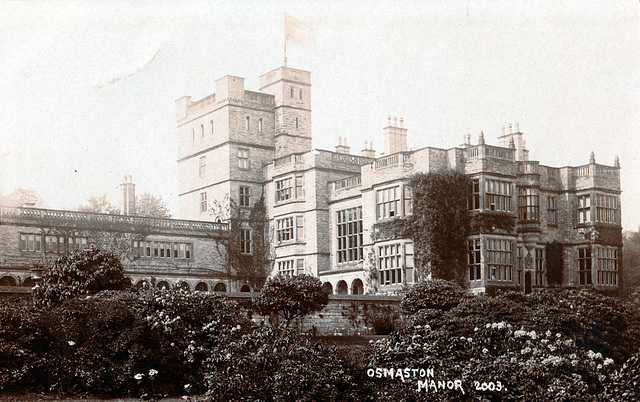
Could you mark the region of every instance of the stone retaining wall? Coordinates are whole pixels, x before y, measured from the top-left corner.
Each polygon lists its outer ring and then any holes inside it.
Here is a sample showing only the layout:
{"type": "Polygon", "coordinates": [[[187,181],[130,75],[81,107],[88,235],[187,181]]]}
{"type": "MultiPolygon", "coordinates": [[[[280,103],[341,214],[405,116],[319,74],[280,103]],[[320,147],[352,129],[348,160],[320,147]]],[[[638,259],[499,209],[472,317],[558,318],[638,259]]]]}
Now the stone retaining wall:
{"type": "MultiPolygon", "coordinates": [[[[383,332],[387,333],[394,328],[399,328],[402,320],[400,309],[401,296],[353,295],[329,295],[329,302],[324,309],[295,322],[299,329],[304,332],[310,332],[316,335],[369,335],[383,332]]],[[[246,307],[253,322],[263,323],[269,320],[276,320],[277,317],[265,317],[259,314],[255,310],[248,308],[251,298],[258,295],[243,293],[231,293],[226,296],[246,307]]]]}

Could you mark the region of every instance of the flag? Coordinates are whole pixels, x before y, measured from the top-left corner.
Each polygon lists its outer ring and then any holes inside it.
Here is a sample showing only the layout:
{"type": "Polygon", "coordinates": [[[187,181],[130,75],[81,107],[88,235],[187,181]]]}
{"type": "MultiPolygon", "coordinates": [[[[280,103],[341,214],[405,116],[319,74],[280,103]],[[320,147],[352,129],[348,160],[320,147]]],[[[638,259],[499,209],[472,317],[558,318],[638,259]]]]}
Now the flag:
{"type": "Polygon", "coordinates": [[[306,48],[311,48],[315,46],[315,31],[312,26],[296,19],[285,13],[285,42],[293,43],[306,48]]]}

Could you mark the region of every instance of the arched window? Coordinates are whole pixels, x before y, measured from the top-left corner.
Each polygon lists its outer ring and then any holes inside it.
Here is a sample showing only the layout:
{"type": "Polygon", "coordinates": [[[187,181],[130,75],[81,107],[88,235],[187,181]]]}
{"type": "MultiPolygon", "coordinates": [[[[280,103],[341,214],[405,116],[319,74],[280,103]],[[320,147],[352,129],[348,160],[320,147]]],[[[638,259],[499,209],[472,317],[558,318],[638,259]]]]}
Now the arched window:
{"type": "Polygon", "coordinates": [[[301,89],[300,88],[299,95],[299,99],[302,100],[303,93],[301,89]]]}
{"type": "Polygon", "coordinates": [[[293,98],[294,98],[294,89],[292,86],[290,89],[290,97],[293,98]]]}
{"type": "Polygon", "coordinates": [[[1,278],[0,279],[0,286],[17,286],[17,282],[14,277],[9,276],[5,276],[1,278]]]}
{"type": "Polygon", "coordinates": [[[295,128],[298,129],[299,127],[299,120],[296,116],[295,123],[295,128]]]}
{"type": "Polygon", "coordinates": [[[195,129],[192,129],[192,142],[196,141],[195,140],[195,129]]]}
{"type": "Polygon", "coordinates": [[[322,286],[323,290],[328,294],[333,294],[333,287],[331,283],[329,282],[325,282],[322,286]]]}
{"type": "Polygon", "coordinates": [[[258,126],[259,132],[263,132],[263,120],[260,118],[258,121],[258,126]]]}
{"type": "Polygon", "coordinates": [[[206,283],[202,282],[201,282],[197,284],[195,290],[198,291],[207,292],[209,289],[208,285],[206,283]]]}
{"type": "Polygon", "coordinates": [[[214,124],[212,120],[210,122],[211,135],[215,134],[214,133],[214,124]]]}
{"type": "Polygon", "coordinates": [[[348,294],[348,287],[347,283],[343,280],[342,280],[338,282],[337,287],[337,294],[348,294]]]}
{"type": "Polygon", "coordinates": [[[249,131],[250,129],[250,118],[251,117],[247,116],[246,117],[245,127],[246,131],[249,131]]]}
{"type": "Polygon", "coordinates": [[[226,285],[223,283],[217,283],[214,288],[213,290],[216,292],[226,292],[226,285]]]}
{"type": "Polygon", "coordinates": [[[243,292],[251,292],[251,287],[248,285],[246,284],[242,286],[240,291],[243,292]]]}
{"type": "Polygon", "coordinates": [[[356,295],[360,295],[364,294],[364,288],[363,283],[361,279],[356,279],[352,282],[351,293],[351,294],[356,295]]]}
{"type": "Polygon", "coordinates": [[[205,134],[204,126],[205,125],[201,124],[201,137],[204,138],[205,134]]]}
{"type": "Polygon", "coordinates": [[[22,281],[22,286],[25,287],[29,287],[31,288],[35,286],[36,284],[35,279],[34,281],[33,277],[29,277],[22,281]]]}

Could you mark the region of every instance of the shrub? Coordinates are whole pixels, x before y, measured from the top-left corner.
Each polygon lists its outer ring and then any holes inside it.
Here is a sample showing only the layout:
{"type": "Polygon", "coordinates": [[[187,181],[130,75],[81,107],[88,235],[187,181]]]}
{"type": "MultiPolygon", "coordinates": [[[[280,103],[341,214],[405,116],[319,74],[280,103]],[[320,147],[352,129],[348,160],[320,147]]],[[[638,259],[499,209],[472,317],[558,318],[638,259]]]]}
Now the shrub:
{"type": "Polygon", "coordinates": [[[438,279],[431,280],[419,283],[411,287],[404,295],[401,304],[401,309],[404,314],[411,314],[423,309],[434,309],[446,311],[458,305],[466,293],[461,287],[454,282],[438,279]]]}
{"type": "Polygon", "coordinates": [[[14,389],[55,391],[61,394],[94,395],[116,397],[183,393],[187,384],[190,392],[202,393],[206,391],[204,375],[210,366],[205,360],[225,346],[237,341],[252,325],[240,312],[236,304],[221,296],[197,292],[189,293],[182,291],[150,291],[141,293],[110,291],[83,298],[76,297],[51,308],[38,311],[32,308],[0,307],[0,390],[14,389]]]}
{"type": "MultiPolygon", "coordinates": [[[[428,395],[435,400],[468,399],[516,399],[526,395],[527,399],[555,400],[623,400],[636,393],[638,359],[636,354],[640,348],[640,314],[633,304],[587,291],[545,290],[526,295],[510,292],[494,297],[483,296],[468,298],[449,310],[423,309],[410,316],[405,327],[376,343],[369,367],[418,367],[433,368],[437,381],[443,379],[461,379],[466,386],[466,395],[450,391],[428,395]],[[500,392],[482,393],[473,388],[474,380],[500,382],[504,388],[500,392]]],[[[416,391],[416,381],[401,381],[385,378],[378,381],[368,380],[367,386],[374,398],[382,398],[390,392],[402,399],[413,400],[423,398],[416,391]]]]}
{"type": "Polygon", "coordinates": [[[335,348],[325,348],[321,344],[312,342],[309,335],[299,335],[292,329],[279,330],[272,327],[255,327],[252,331],[244,335],[238,341],[223,345],[208,359],[210,370],[206,375],[208,387],[207,397],[217,400],[308,401],[325,400],[358,400],[352,397],[352,389],[356,387],[351,376],[345,372],[344,361],[336,356],[335,348]]]}
{"type": "Polygon", "coordinates": [[[123,290],[131,287],[130,281],[125,277],[122,265],[118,257],[114,254],[91,247],[87,249],[75,251],[61,257],[43,273],[43,285],[36,288],[34,293],[36,304],[41,307],[50,307],[59,305],[64,301],[80,295],[93,294],[103,290],[123,290]]]}
{"type": "Polygon", "coordinates": [[[38,332],[34,323],[38,314],[34,307],[21,306],[10,304],[0,304],[0,391],[14,390],[30,386],[33,382],[27,371],[31,367],[38,361],[38,356],[31,347],[38,342],[38,332]]]}
{"type": "Polygon", "coordinates": [[[396,314],[392,308],[387,307],[385,308],[376,309],[371,312],[366,312],[366,318],[371,327],[373,327],[374,333],[377,335],[387,335],[391,333],[396,330],[396,314]]]}
{"type": "Polygon", "coordinates": [[[255,305],[260,313],[264,315],[276,314],[285,320],[288,325],[295,317],[303,317],[308,314],[313,312],[322,310],[328,302],[328,295],[322,287],[322,284],[318,278],[308,275],[300,275],[289,277],[278,275],[268,280],[262,289],[259,296],[256,301],[255,305]]]}

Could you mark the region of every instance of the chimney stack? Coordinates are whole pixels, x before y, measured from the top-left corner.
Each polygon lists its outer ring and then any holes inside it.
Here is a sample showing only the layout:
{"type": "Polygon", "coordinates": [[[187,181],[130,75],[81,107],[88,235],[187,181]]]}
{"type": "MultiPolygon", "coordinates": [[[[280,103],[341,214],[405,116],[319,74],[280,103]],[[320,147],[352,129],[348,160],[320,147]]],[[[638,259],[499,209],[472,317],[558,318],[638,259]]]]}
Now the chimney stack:
{"type": "Polygon", "coordinates": [[[372,142],[369,142],[365,141],[364,144],[364,148],[361,152],[361,155],[364,157],[371,158],[375,158],[375,150],[373,150],[372,146],[372,142]]]}
{"type": "Polygon", "coordinates": [[[132,180],[132,175],[124,175],[123,182],[120,186],[121,190],[121,214],[126,215],[135,215],[136,213],[135,203],[136,199],[135,192],[135,185],[132,180]]]}
{"type": "Polygon", "coordinates": [[[339,145],[335,147],[336,149],[336,153],[349,154],[350,152],[350,148],[347,144],[347,139],[340,136],[339,139],[339,145]]]}
{"type": "Polygon", "coordinates": [[[403,127],[403,117],[400,118],[400,126],[398,126],[398,117],[393,117],[393,125],[391,125],[391,116],[388,116],[388,126],[383,129],[384,133],[384,155],[391,155],[400,152],[404,152],[408,150],[407,143],[407,129],[403,127]]]}

